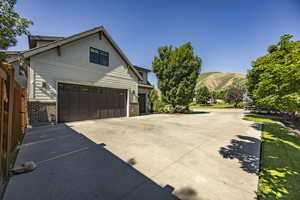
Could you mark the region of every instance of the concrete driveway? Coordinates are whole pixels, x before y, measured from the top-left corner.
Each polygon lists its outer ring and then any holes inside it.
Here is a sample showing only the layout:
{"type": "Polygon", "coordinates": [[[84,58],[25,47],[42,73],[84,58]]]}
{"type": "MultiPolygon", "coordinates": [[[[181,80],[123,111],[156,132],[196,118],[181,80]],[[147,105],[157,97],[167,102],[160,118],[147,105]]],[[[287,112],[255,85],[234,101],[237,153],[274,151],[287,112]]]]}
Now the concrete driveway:
{"type": "Polygon", "coordinates": [[[255,199],[255,193],[257,186],[258,179],[257,175],[259,163],[260,141],[260,132],[252,123],[242,120],[241,117],[243,110],[233,110],[203,109],[197,114],[158,114],[142,116],[130,118],[123,118],[81,122],[67,124],[80,133],[81,133],[96,143],[105,143],[107,149],[114,153],[123,160],[129,163],[141,172],[154,181],[162,186],[168,184],[175,188],[175,194],[182,199],[195,200],[213,199],[211,200],[255,199]]]}
{"type": "Polygon", "coordinates": [[[241,119],[242,110],[203,109],[195,114],[158,114],[127,118],[121,118],[76,122],[49,127],[32,129],[26,136],[17,160],[17,165],[29,160],[37,161],[37,169],[33,172],[12,177],[6,192],[5,199],[103,199],[107,200],[118,199],[142,199],[171,200],[175,199],[169,192],[173,192],[181,200],[226,200],[255,199],[255,192],[257,187],[260,145],[260,132],[255,125],[241,119]],[[98,144],[106,144],[105,148],[98,144]]]}

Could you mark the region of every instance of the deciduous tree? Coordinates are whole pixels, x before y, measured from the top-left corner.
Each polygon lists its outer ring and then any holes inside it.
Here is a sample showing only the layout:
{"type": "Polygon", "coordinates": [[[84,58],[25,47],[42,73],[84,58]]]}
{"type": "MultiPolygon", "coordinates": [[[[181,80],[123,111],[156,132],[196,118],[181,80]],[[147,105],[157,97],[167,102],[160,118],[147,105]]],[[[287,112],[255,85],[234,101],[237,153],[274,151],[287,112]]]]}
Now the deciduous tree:
{"type": "MultiPolygon", "coordinates": [[[[16,37],[21,35],[24,34],[29,34],[29,32],[27,29],[29,25],[33,24],[32,21],[26,19],[21,17],[14,9],[15,3],[16,5],[16,0],[0,0],[0,50],[7,50],[10,46],[15,46],[17,42],[16,37]]],[[[0,52],[0,61],[4,61],[5,59],[5,54],[2,52],[0,52]]]]}
{"type": "Polygon", "coordinates": [[[200,88],[196,91],[196,102],[199,104],[208,104],[209,99],[210,101],[211,95],[209,89],[205,86],[200,88]]]}
{"type": "Polygon", "coordinates": [[[162,100],[166,103],[171,104],[174,109],[178,106],[188,106],[192,102],[194,95],[194,90],[198,76],[200,71],[201,63],[201,59],[194,54],[193,48],[190,42],[174,49],[172,46],[165,46],[158,48],[158,56],[154,57],[152,64],[154,72],[158,78],[158,83],[162,96],[162,100]]]}
{"type": "Polygon", "coordinates": [[[248,90],[253,96],[254,103],[259,104],[265,107],[286,112],[300,112],[300,41],[291,41],[292,35],[282,35],[280,41],[275,45],[271,45],[268,49],[269,53],[259,58],[254,62],[252,64],[252,68],[247,75],[248,83],[248,90]]]}
{"type": "Polygon", "coordinates": [[[228,89],[227,93],[225,97],[225,101],[229,103],[234,103],[234,107],[237,107],[238,103],[242,102],[243,98],[243,96],[244,92],[242,88],[239,88],[233,87],[229,89],[228,89]]]}

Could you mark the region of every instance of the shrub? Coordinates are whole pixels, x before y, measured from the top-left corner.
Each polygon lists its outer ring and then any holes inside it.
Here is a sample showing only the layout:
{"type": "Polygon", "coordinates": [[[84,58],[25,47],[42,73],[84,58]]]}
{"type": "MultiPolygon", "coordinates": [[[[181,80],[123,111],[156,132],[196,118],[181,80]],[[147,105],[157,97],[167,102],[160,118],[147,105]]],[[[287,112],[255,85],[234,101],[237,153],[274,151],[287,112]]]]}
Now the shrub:
{"type": "Polygon", "coordinates": [[[208,104],[209,99],[210,101],[211,95],[207,87],[204,86],[204,87],[199,88],[196,92],[195,98],[196,96],[196,102],[199,104],[208,104]]]}
{"type": "Polygon", "coordinates": [[[164,112],[164,108],[166,104],[161,101],[158,95],[158,91],[155,89],[151,89],[148,95],[148,96],[151,106],[151,111],[154,112],[164,112]]]}
{"type": "Polygon", "coordinates": [[[245,107],[245,103],[243,102],[238,102],[240,103],[237,103],[233,106],[236,108],[241,108],[245,107]]]}

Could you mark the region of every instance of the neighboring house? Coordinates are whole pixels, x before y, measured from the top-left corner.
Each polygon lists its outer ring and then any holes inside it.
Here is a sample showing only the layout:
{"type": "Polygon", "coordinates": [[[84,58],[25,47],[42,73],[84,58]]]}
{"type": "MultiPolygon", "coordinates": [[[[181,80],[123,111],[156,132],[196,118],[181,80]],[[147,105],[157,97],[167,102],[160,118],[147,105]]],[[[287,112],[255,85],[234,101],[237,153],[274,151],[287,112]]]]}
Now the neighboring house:
{"type": "Polygon", "coordinates": [[[152,88],[147,79],[147,74],[150,70],[132,65],[132,64],[107,32],[103,26],[102,26],[68,37],[28,36],[30,50],[14,53],[17,55],[11,55],[8,61],[14,65],[16,69],[25,69],[25,72],[16,73],[16,80],[26,79],[27,83],[24,87],[27,87],[29,100],[29,115],[31,124],[43,122],[63,122],[113,117],[134,116],[149,112],[149,107],[147,95],[149,90],[152,88]]]}

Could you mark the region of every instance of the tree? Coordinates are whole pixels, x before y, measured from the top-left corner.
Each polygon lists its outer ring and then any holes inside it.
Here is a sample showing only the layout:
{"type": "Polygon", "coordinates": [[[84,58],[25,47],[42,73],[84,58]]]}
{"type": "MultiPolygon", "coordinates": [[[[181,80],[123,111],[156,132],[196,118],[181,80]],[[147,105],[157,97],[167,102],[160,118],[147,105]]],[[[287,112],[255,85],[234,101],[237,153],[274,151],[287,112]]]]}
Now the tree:
{"type": "Polygon", "coordinates": [[[219,94],[218,98],[225,100],[225,97],[227,93],[227,90],[223,90],[219,92],[219,94]]]}
{"type": "Polygon", "coordinates": [[[210,101],[211,95],[207,87],[205,85],[204,87],[200,87],[196,92],[196,102],[199,104],[208,104],[209,99],[210,101]]]}
{"type": "MultiPolygon", "coordinates": [[[[16,0],[0,0],[0,49],[3,50],[7,50],[10,46],[15,46],[17,42],[16,37],[25,34],[29,35],[29,31],[27,29],[29,25],[33,24],[33,22],[24,18],[21,17],[14,9],[15,3],[16,5],[16,0]]],[[[2,52],[0,52],[0,62],[5,60],[5,54],[2,52]]]]}
{"type": "Polygon", "coordinates": [[[215,91],[211,91],[210,94],[210,98],[211,102],[215,104],[216,102],[217,104],[217,100],[218,98],[219,92],[214,90],[215,91]]]}
{"type": "Polygon", "coordinates": [[[258,58],[257,60],[252,63],[252,68],[247,75],[248,83],[247,85],[249,93],[253,95],[253,102],[270,109],[274,109],[285,112],[300,112],[300,41],[291,41],[292,35],[282,35],[278,44],[269,46],[268,50],[268,54],[258,58]]]}
{"type": "Polygon", "coordinates": [[[194,51],[191,43],[186,43],[179,47],[175,48],[171,46],[165,46],[158,48],[158,56],[155,56],[152,64],[154,72],[158,78],[158,83],[162,96],[162,101],[168,104],[171,104],[175,111],[178,106],[182,106],[187,107],[192,102],[194,95],[194,90],[199,73],[201,65],[201,60],[198,56],[194,55],[194,51]]]}
{"type": "Polygon", "coordinates": [[[148,94],[149,102],[150,100],[151,109],[152,113],[153,111],[156,112],[161,112],[163,110],[164,106],[163,101],[162,103],[159,97],[158,92],[155,88],[154,88],[150,90],[148,94]]]}
{"type": "Polygon", "coordinates": [[[225,97],[225,101],[229,103],[234,103],[234,107],[237,107],[238,103],[242,102],[243,98],[244,90],[240,88],[233,87],[229,89],[228,89],[227,93],[225,97]]]}

